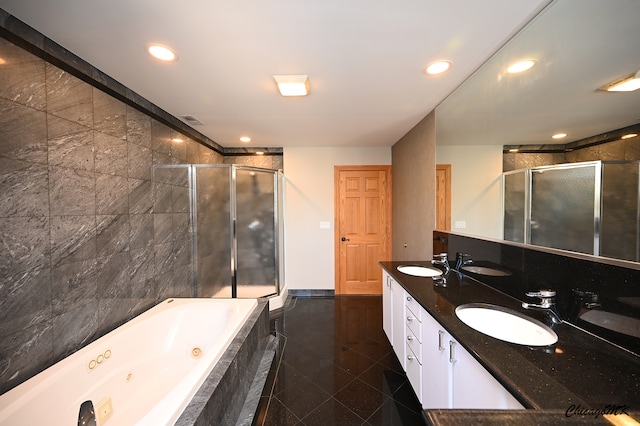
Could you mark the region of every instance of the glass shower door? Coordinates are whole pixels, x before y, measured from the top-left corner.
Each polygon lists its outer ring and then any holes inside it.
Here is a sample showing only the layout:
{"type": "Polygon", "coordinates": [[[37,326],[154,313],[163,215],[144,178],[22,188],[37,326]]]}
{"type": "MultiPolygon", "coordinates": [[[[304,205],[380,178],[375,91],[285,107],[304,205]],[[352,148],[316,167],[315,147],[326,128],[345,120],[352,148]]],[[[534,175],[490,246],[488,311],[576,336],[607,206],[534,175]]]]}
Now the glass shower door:
{"type": "Polygon", "coordinates": [[[231,176],[229,168],[203,165],[198,165],[193,167],[195,182],[195,192],[192,196],[192,208],[195,213],[194,221],[195,245],[195,258],[197,297],[232,297],[232,275],[231,190],[231,176]]]}
{"type": "Polygon", "coordinates": [[[531,244],[599,255],[600,191],[600,168],[597,162],[573,165],[532,168],[531,183],[531,220],[530,224],[531,244]]]}
{"type": "Polygon", "coordinates": [[[523,243],[527,242],[528,236],[528,207],[529,191],[528,189],[529,171],[526,169],[505,173],[503,182],[504,186],[504,216],[503,220],[504,226],[504,239],[510,241],[523,243]]]}
{"type": "Polygon", "coordinates": [[[277,247],[277,219],[278,215],[276,186],[277,182],[277,172],[239,166],[235,170],[235,185],[236,249],[235,276],[237,293],[236,297],[252,298],[276,294],[278,290],[277,264],[278,260],[277,247]]]}

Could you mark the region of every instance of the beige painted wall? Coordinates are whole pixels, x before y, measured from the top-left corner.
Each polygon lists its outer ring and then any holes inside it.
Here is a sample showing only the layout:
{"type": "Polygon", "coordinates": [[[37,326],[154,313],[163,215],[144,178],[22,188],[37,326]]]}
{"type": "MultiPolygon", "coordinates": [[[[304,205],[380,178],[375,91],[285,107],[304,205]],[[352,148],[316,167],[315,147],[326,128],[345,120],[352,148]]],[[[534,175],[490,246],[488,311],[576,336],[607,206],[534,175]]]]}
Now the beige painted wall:
{"type": "Polygon", "coordinates": [[[501,239],[503,235],[502,218],[502,184],[501,180],[502,166],[502,145],[468,146],[436,146],[436,160],[438,164],[452,164],[452,199],[451,230],[467,234],[501,239]],[[465,222],[465,228],[456,228],[455,224],[460,221],[465,222]]]}
{"type": "Polygon", "coordinates": [[[435,113],[431,112],[392,147],[393,181],[393,260],[426,260],[432,258],[433,234],[435,223],[435,113]]]}
{"type": "Polygon", "coordinates": [[[334,165],[391,165],[391,148],[288,148],[284,147],[285,179],[284,209],[285,243],[285,284],[288,289],[335,289],[334,264],[334,165]],[[330,223],[330,230],[319,229],[322,221],[330,223]]]}

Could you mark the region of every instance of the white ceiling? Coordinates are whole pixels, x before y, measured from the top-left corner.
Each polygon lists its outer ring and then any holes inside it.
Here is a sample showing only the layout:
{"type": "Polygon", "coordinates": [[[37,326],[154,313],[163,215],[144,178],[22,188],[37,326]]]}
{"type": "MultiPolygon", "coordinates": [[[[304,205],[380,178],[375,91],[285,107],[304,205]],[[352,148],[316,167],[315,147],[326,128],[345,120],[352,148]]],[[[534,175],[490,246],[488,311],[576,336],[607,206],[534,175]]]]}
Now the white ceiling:
{"type": "Polygon", "coordinates": [[[174,0],[0,0],[1,7],[174,116],[192,115],[205,124],[195,128],[224,147],[321,147],[379,147],[392,145],[435,107],[547,4],[549,0],[269,0],[185,0],[178,2],[174,0]],[[306,74],[310,76],[311,94],[303,98],[284,98],[278,95],[272,76],[281,74],[306,74]],[[171,64],[160,63],[145,54],[145,46],[152,42],[162,43],[176,50],[180,60],[171,64]],[[453,61],[454,67],[445,76],[429,77],[422,71],[431,61],[444,58],[453,61]],[[241,135],[251,136],[252,142],[246,145],[238,140],[241,135]]]}
{"type": "Polygon", "coordinates": [[[558,0],[549,6],[443,103],[437,108],[437,141],[439,145],[509,145],[566,144],[640,123],[640,91],[615,93],[598,90],[602,86],[640,70],[640,24],[640,0],[558,0]],[[509,64],[524,58],[536,59],[537,65],[525,73],[508,75],[504,71],[509,64]],[[567,138],[556,140],[550,139],[554,133],[567,133],[567,138]]]}

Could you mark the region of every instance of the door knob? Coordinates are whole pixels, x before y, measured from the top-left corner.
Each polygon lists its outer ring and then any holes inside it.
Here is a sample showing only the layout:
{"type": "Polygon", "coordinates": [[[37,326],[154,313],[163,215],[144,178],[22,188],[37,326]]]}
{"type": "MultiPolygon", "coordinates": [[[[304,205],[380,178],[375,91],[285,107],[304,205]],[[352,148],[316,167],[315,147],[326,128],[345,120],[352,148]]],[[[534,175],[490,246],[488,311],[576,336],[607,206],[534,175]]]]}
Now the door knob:
{"type": "Polygon", "coordinates": [[[350,241],[348,238],[344,237],[342,237],[341,240],[341,241],[345,242],[343,241],[350,241]]]}

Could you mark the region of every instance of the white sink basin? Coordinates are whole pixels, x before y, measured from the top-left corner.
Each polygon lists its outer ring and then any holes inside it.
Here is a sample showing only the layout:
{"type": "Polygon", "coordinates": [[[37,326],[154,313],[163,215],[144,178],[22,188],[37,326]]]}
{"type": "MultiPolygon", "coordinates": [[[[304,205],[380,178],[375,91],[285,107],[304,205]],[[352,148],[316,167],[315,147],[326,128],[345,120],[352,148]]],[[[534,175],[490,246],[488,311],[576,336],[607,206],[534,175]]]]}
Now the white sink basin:
{"type": "Polygon", "coordinates": [[[491,276],[510,276],[511,274],[510,272],[498,269],[487,267],[470,265],[468,266],[463,266],[461,269],[465,271],[482,275],[491,276]]]}
{"type": "Polygon", "coordinates": [[[558,338],[553,330],[541,322],[515,311],[499,306],[480,303],[472,303],[458,306],[455,311],[458,318],[468,326],[480,332],[495,338],[512,343],[529,346],[547,346],[556,343],[558,338]]]}
{"type": "Polygon", "coordinates": [[[397,267],[397,270],[405,274],[414,276],[425,277],[432,277],[442,275],[442,271],[438,270],[438,269],[420,266],[408,265],[402,265],[397,267]]]}
{"type": "Polygon", "coordinates": [[[598,310],[590,310],[580,315],[579,318],[583,320],[604,328],[638,338],[640,338],[640,320],[636,318],[621,315],[615,313],[598,310]]]}

